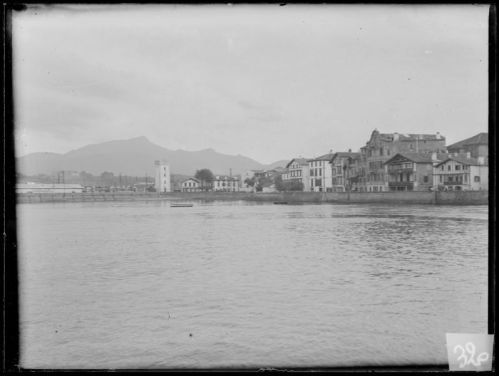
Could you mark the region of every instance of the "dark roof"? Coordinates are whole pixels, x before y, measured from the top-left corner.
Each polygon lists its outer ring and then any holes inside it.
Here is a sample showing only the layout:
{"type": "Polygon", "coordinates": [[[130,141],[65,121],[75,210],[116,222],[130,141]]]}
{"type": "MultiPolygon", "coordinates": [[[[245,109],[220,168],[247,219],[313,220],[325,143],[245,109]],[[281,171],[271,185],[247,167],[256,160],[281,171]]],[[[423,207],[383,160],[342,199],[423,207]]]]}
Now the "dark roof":
{"type": "Polygon", "coordinates": [[[394,141],[394,136],[398,134],[398,141],[405,141],[428,140],[445,140],[445,136],[438,134],[417,134],[395,133],[379,133],[378,136],[384,141],[390,142],[394,141]]]}
{"type": "Polygon", "coordinates": [[[403,153],[398,153],[384,163],[385,164],[389,164],[392,160],[398,156],[401,156],[413,162],[418,163],[428,163],[439,162],[449,157],[449,154],[437,153],[436,156],[436,160],[432,159],[433,157],[433,153],[414,153],[407,152],[403,153]]]}
{"type": "Polygon", "coordinates": [[[437,166],[439,166],[445,163],[450,160],[453,160],[457,162],[465,165],[469,165],[476,166],[480,165],[477,158],[470,158],[462,156],[458,156],[448,155],[448,157],[441,161],[437,166]]]}
{"type": "Polygon", "coordinates": [[[458,142],[451,145],[446,148],[448,149],[455,149],[471,145],[488,145],[488,133],[484,132],[483,132],[464,140],[458,142]]]}
{"type": "Polygon", "coordinates": [[[329,153],[315,158],[309,159],[309,161],[329,161],[332,157],[335,154],[333,153],[329,153]]]}
{"type": "Polygon", "coordinates": [[[182,183],[183,183],[189,180],[193,180],[199,183],[200,183],[200,180],[196,179],[198,178],[191,177],[189,178],[188,178],[182,181],[182,183]]]}
{"type": "Polygon", "coordinates": [[[331,162],[337,157],[341,157],[340,158],[344,157],[349,158],[356,158],[360,156],[360,153],[356,152],[336,152],[338,153],[334,153],[330,159],[330,163],[331,162]]]}
{"type": "Polygon", "coordinates": [[[301,165],[308,165],[308,160],[304,158],[294,158],[286,165],[286,169],[287,168],[295,161],[299,163],[301,165]]]}

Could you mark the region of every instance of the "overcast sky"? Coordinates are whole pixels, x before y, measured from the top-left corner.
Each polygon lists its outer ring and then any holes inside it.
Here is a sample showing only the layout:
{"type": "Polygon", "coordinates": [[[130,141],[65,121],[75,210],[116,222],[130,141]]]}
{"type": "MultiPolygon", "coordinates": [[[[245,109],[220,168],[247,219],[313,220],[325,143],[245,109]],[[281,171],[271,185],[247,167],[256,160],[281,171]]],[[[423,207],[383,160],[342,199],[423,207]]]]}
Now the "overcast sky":
{"type": "Polygon", "coordinates": [[[245,155],[264,163],[296,156],[313,157],[333,151],[356,150],[366,143],[374,127],[383,132],[416,133],[440,133],[447,137],[447,144],[487,131],[488,7],[466,5],[412,6],[376,5],[287,5],[119,6],[81,6],[32,9],[13,15],[14,76],[16,112],[16,154],[21,155],[39,151],[66,152],[87,144],[143,136],[155,143],[170,149],[198,150],[212,148],[223,153],[245,155]]]}

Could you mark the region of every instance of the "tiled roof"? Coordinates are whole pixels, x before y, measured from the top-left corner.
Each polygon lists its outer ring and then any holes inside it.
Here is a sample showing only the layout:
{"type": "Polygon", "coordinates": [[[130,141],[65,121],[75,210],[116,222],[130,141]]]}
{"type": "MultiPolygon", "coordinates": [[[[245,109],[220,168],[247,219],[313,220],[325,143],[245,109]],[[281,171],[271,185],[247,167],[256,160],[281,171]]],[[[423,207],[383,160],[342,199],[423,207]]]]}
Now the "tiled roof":
{"type": "Polygon", "coordinates": [[[293,158],[286,166],[287,169],[292,163],[296,161],[299,164],[303,166],[306,165],[308,165],[308,159],[302,158],[293,158]]]}
{"type": "Polygon", "coordinates": [[[439,166],[445,163],[450,160],[453,160],[457,162],[465,165],[469,165],[476,166],[480,165],[477,158],[470,158],[462,156],[458,156],[448,155],[448,157],[441,161],[437,166],[439,166]]]}
{"type": "Polygon", "coordinates": [[[412,153],[406,152],[404,153],[398,153],[394,156],[385,162],[384,164],[388,164],[389,163],[395,158],[398,156],[401,156],[413,162],[418,163],[427,163],[438,162],[448,158],[450,154],[447,154],[439,153],[435,155],[436,159],[432,159],[434,154],[430,153],[412,153]]]}
{"type": "Polygon", "coordinates": [[[446,148],[449,149],[455,149],[466,146],[471,145],[478,145],[476,144],[484,145],[488,145],[488,133],[484,132],[482,132],[472,137],[458,142],[451,145],[446,148]]]}
{"type": "Polygon", "coordinates": [[[382,140],[392,142],[394,139],[395,134],[399,135],[398,136],[399,141],[405,141],[428,140],[445,140],[445,137],[441,135],[437,134],[412,134],[394,133],[380,133],[379,136],[382,140]]]}
{"type": "Polygon", "coordinates": [[[339,158],[346,157],[355,158],[360,156],[360,153],[356,152],[336,152],[338,153],[334,153],[330,159],[330,161],[332,161],[337,157],[341,157],[339,158]]]}
{"type": "Polygon", "coordinates": [[[201,181],[196,178],[193,177],[186,179],[182,181],[182,183],[186,182],[190,180],[192,180],[198,183],[201,183],[199,182],[201,181]]]}
{"type": "Polygon", "coordinates": [[[332,158],[335,153],[330,153],[314,158],[308,160],[310,161],[328,161],[332,158]]]}

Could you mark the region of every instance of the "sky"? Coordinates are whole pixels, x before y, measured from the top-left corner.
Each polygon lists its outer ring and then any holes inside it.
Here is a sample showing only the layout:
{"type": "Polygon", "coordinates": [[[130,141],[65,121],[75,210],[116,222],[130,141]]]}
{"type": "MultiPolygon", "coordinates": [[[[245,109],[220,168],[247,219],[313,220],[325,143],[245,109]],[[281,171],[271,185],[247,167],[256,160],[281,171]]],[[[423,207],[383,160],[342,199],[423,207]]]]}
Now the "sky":
{"type": "Polygon", "coordinates": [[[442,133],[449,144],[488,130],[488,6],[484,5],[173,5],[67,5],[53,7],[39,6],[13,14],[12,25],[16,155],[45,151],[64,153],[88,144],[145,136],[152,142],[172,150],[182,149],[192,151],[212,148],[221,153],[248,156],[264,164],[300,156],[309,158],[333,151],[357,150],[366,143],[375,128],[384,133],[442,133]]]}

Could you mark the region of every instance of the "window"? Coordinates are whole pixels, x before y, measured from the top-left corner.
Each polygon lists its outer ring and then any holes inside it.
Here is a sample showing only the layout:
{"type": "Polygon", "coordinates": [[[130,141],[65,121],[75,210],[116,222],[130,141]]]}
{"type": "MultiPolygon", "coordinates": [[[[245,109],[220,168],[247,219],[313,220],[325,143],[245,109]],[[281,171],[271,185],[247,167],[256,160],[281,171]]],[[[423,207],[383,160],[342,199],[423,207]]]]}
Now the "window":
{"type": "Polygon", "coordinates": [[[429,177],[428,176],[424,176],[423,179],[424,183],[428,183],[429,179],[429,177]]]}
{"type": "Polygon", "coordinates": [[[457,171],[461,169],[460,167],[462,167],[460,165],[456,165],[455,168],[456,172],[457,171]]]}
{"type": "Polygon", "coordinates": [[[451,169],[451,165],[448,165],[448,171],[452,170],[451,169]]]}
{"type": "Polygon", "coordinates": [[[440,175],[440,183],[444,182],[443,181],[443,177],[444,176],[440,175]]]}
{"type": "Polygon", "coordinates": [[[480,182],[480,176],[474,176],[474,182],[480,182]]]}
{"type": "Polygon", "coordinates": [[[444,165],[442,165],[441,168],[442,171],[444,171],[444,165]]]}

